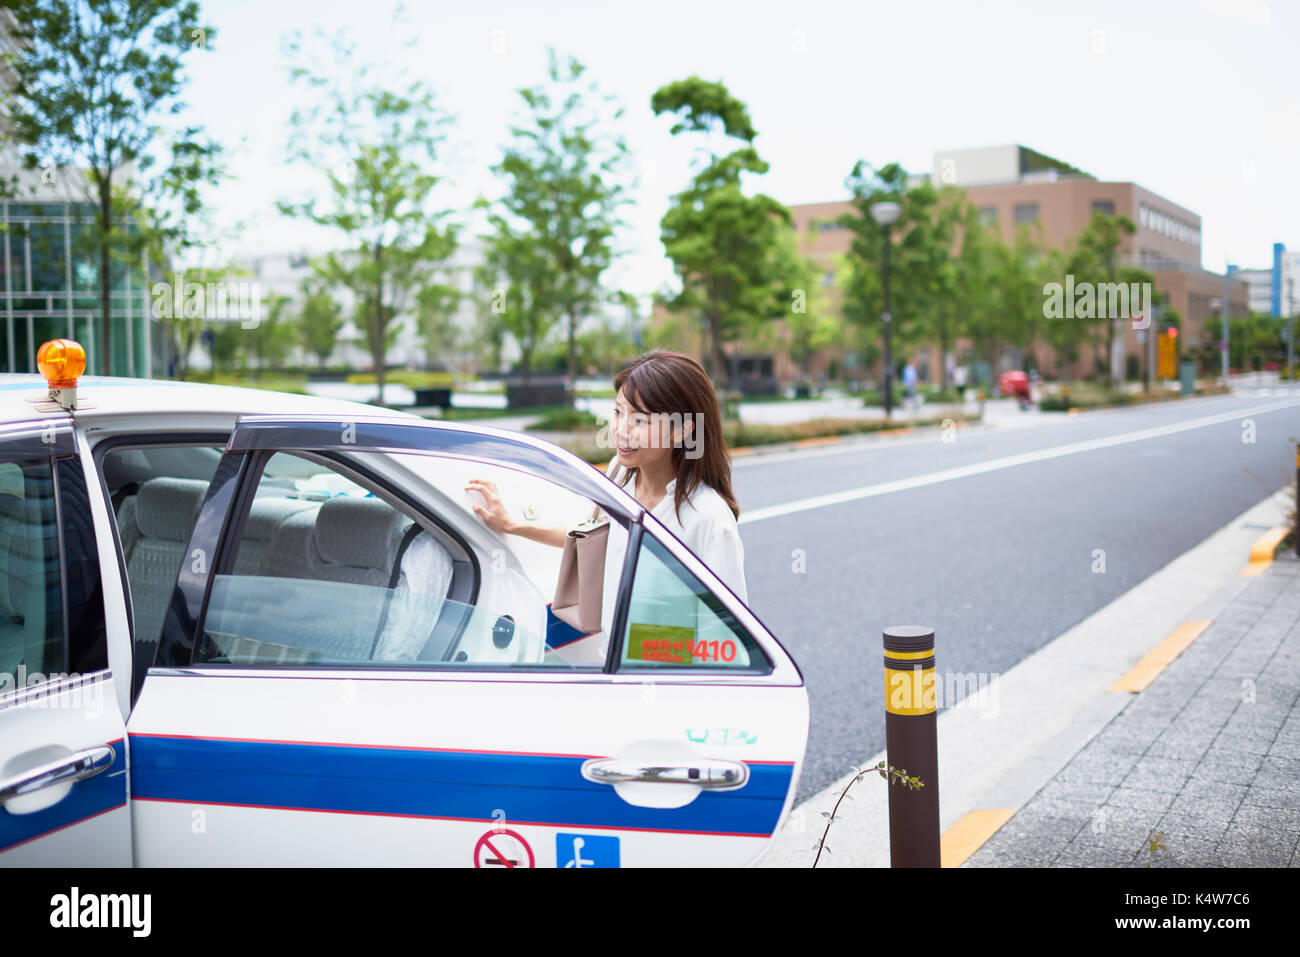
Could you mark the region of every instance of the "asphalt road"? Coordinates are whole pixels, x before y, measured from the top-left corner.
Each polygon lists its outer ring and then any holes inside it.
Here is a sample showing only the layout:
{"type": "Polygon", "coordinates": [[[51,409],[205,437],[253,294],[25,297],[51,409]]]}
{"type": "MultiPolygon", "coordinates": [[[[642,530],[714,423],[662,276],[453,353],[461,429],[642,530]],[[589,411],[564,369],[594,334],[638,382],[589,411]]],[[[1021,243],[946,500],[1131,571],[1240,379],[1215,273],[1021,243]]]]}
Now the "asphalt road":
{"type": "Polygon", "coordinates": [[[830,448],[737,459],[734,470],[751,607],[796,659],[809,689],[812,711],[808,754],[797,797],[802,801],[884,747],[881,629],[894,624],[924,624],[936,628],[938,673],[1001,674],[1295,478],[1294,440],[1300,437],[1300,390],[1246,390],[1229,397],[1204,398],[1072,416],[1040,416],[1041,425],[1007,430],[959,429],[945,442],[940,432],[877,442],[852,449],[830,448]],[[805,500],[865,489],[868,495],[829,503],[805,500]]]}

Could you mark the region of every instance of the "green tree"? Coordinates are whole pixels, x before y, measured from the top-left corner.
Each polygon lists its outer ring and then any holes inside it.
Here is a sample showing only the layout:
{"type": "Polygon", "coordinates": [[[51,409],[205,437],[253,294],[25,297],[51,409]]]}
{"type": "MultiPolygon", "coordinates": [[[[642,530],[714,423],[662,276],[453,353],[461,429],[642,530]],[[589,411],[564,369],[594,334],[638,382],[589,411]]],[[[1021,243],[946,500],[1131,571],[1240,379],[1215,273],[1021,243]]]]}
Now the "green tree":
{"type": "Polygon", "coordinates": [[[200,342],[202,333],[208,324],[207,312],[211,305],[205,299],[208,284],[225,282],[231,274],[231,270],[224,268],[189,268],[180,276],[184,284],[194,283],[203,288],[205,297],[187,297],[184,289],[177,290],[182,306],[177,311],[173,295],[166,294],[171,308],[163,310],[160,320],[171,335],[177,349],[176,374],[178,379],[186,380],[191,370],[189,365],[190,355],[200,342]]]}
{"type": "Polygon", "coordinates": [[[301,36],[297,32],[285,43],[292,81],[302,81],[316,97],[312,105],[291,115],[290,159],[313,165],[325,178],[327,201],[279,202],[281,213],[302,218],[338,231],[348,251],[322,256],[315,269],[326,282],[343,284],[355,293],[359,309],[357,318],[373,362],[381,405],[384,400],[386,356],[398,332],[396,322],[415,293],[426,285],[434,269],[452,255],[456,247],[456,226],[439,224],[450,212],[432,208],[432,197],[441,177],[432,172],[449,118],[435,106],[431,90],[421,81],[398,78],[393,89],[371,80],[374,67],[357,63],[355,48],[339,38],[328,44],[333,53],[333,65],[325,67],[304,64],[301,36]]]}
{"type": "Polygon", "coordinates": [[[949,262],[960,212],[957,195],[943,195],[927,180],[911,185],[905,168],[894,162],[876,169],[859,160],[845,181],[852,195],[851,210],[840,217],[840,223],[853,232],[848,258],[850,272],[845,291],[845,316],[874,338],[883,338],[884,287],[883,270],[885,229],[872,218],[871,207],[880,202],[896,202],[902,207],[898,219],[891,225],[890,278],[892,338],[904,349],[939,339],[946,351],[954,338],[955,320],[946,305],[956,278],[949,262]]]}
{"type": "Polygon", "coordinates": [[[456,370],[459,366],[458,357],[462,351],[463,337],[456,320],[461,296],[459,290],[448,284],[431,283],[420,290],[416,296],[416,317],[417,327],[425,347],[427,366],[432,369],[442,365],[449,370],[456,370]]]}
{"type": "Polygon", "coordinates": [[[210,48],[216,31],[200,22],[199,5],[191,0],[2,0],[13,19],[9,25],[16,52],[5,56],[15,75],[9,111],[16,139],[25,146],[25,164],[47,170],[79,189],[95,213],[78,239],[97,261],[101,327],[91,364],[104,372],[110,371],[113,352],[111,309],[114,259],[135,265],[145,249],[167,245],[177,252],[190,243],[202,186],[219,180],[221,150],[194,125],[166,133],[161,122],[185,109],[180,94],[185,82],[182,59],[190,50],[210,48]]]}
{"type": "MultiPolygon", "coordinates": [[[[1137,226],[1127,217],[1094,212],[1088,224],[1075,240],[1067,262],[1067,272],[1074,275],[1076,288],[1080,282],[1090,282],[1098,286],[1120,281],[1119,247],[1124,237],[1134,235],[1137,226]]],[[[1125,318],[1099,317],[1096,321],[1105,330],[1098,338],[1104,343],[1105,353],[1101,361],[1104,365],[1106,383],[1111,389],[1116,385],[1111,361],[1117,330],[1125,318]]]]}
{"type": "Polygon", "coordinates": [[[789,302],[786,323],[788,338],[786,345],[790,358],[799,368],[805,381],[810,378],[810,362],[818,351],[838,341],[841,335],[841,319],[830,303],[823,280],[824,267],[813,261],[807,254],[806,249],[811,243],[811,233],[807,239],[804,250],[800,248],[795,230],[788,230],[785,237],[783,254],[789,264],[787,268],[797,284],[789,302]]]}
{"type": "Polygon", "coordinates": [[[477,359],[495,373],[502,367],[502,354],[509,331],[505,313],[506,301],[505,291],[494,288],[498,280],[496,268],[486,263],[474,268],[474,290],[473,294],[474,314],[474,325],[472,339],[476,346],[477,359]]]}
{"type": "Polygon", "coordinates": [[[299,335],[291,309],[292,302],[288,297],[273,293],[264,304],[263,314],[257,324],[242,330],[246,338],[246,351],[252,361],[254,377],[263,371],[268,365],[273,368],[284,362],[299,335]]]}
{"type": "MultiPolygon", "coordinates": [[[[510,256],[531,264],[529,275],[540,284],[527,294],[563,319],[567,344],[567,402],[572,407],[577,369],[578,327],[605,299],[600,279],[615,259],[614,233],[622,224],[618,209],[628,201],[620,175],[628,150],[622,137],[603,132],[608,119],[601,114],[613,101],[582,80],[586,68],[571,56],[562,69],[554,49],[549,50],[548,86],[535,86],[518,91],[530,111],[524,124],[511,126],[512,140],[495,172],[507,180],[507,192],[499,203],[501,210],[488,217],[495,230],[491,242],[524,245],[510,256]]],[[[620,119],[623,110],[615,109],[612,120],[620,119]]]]}
{"type": "Polygon", "coordinates": [[[234,372],[243,354],[245,343],[243,332],[238,323],[219,323],[210,327],[212,338],[211,355],[214,374],[223,371],[229,373],[234,372]]]}
{"type": "Polygon", "coordinates": [[[317,357],[320,367],[324,368],[337,343],[338,334],[344,324],[339,304],[324,286],[308,281],[303,284],[303,302],[299,317],[299,326],[303,345],[307,352],[317,357]]]}
{"type": "Polygon", "coordinates": [[[515,339],[521,350],[520,371],[525,384],[531,382],[534,355],[543,344],[558,318],[550,265],[537,244],[512,232],[504,221],[497,220],[497,233],[485,237],[485,266],[493,284],[489,294],[489,309],[500,318],[504,327],[515,339]]]}
{"type": "Polygon", "coordinates": [[[706,142],[723,138],[742,141],[743,145],[721,158],[713,154],[684,191],[675,195],[661,222],[661,238],[681,283],[681,292],[667,302],[670,310],[686,312],[702,325],[708,345],[705,364],[717,385],[727,386],[727,367],[723,346],[784,313],[798,278],[784,270],[782,229],[791,223],[788,208],[763,193],[747,197],[742,188],[742,176],[766,174],[769,167],[752,146],[756,134],[744,104],[732,96],[724,85],[692,77],[663,86],[652,95],[651,106],[656,115],[667,113],[676,117],[671,134],[701,133],[706,142]]]}

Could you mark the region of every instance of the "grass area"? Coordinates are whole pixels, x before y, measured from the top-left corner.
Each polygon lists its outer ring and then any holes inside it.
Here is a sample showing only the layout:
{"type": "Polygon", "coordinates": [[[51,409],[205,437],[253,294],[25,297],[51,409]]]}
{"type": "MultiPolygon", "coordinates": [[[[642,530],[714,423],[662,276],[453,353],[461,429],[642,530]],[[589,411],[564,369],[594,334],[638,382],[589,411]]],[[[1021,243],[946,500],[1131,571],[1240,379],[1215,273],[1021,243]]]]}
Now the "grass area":
{"type": "MultiPolygon", "coordinates": [[[[1043,396],[1039,404],[1040,411],[1067,411],[1072,408],[1082,410],[1120,407],[1181,399],[1182,395],[1178,392],[1162,390],[1149,393],[1133,393],[1107,390],[1103,387],[1089,383],[1077,383],[1061,387],[1059,392],[1043,396]]],[[[1225,394],[1228,390],[1219,385],[1197,386],[1194,394],[1198,396],[1225,394]]]]}
{"type": "Polygon", "coordinates": [[[527,427],[532,430],[545,431],[563,431],[597,427],[601,420],[592,413],[580,410],[569,410],[565,408],[548,412],[532,422],[527,427]]]}
{"type": "MultiPolygon", "coordinates": [[[[898,420],[825,418],[785,425],[744,425],[735,421],[725,422],[723,428],[728,448],[755,446],[843,435],[861,434],[901,428],[940,425],[949,418],[959,422],[978,421],[979,416],[956,416],[925,419],[912,422],[898,420]]],[[[589,463],[607,465],[615,452],[611,449],[599,446],[588,434],[575,435],[573,441],[561,443],[589,463]]]]}
{"type": "Polygon", "coordinates": [[[247,388],[253,388],[305,395],[309,394],[306,388],[307,380],[305,376],[282,375],[273,373],[256,375],[231,373],[213,373],[206,371],[192,371],[186,381],[247,388]]]}
{"type": "Polygon", "coordinates": [[[486,419],[497,418],[507,414],[507,410],[499,408],[453,407],[441,410],[441,415],[429,415],[428,418],[439,418],[454,421],[472,421],[486,419]]]}
{"type": "MultiPolygon", "coordinates": [[[[386,384],[400,384],[412,389],[435,388],[451,388],[456,384],[453,373],[416,370],[394,369],[386,373],[385,380],[386,384]]],[[[351,373],[346,378],[347,384],[364,385],[377,384],[376,374],[371,373],[351,373]]]]}

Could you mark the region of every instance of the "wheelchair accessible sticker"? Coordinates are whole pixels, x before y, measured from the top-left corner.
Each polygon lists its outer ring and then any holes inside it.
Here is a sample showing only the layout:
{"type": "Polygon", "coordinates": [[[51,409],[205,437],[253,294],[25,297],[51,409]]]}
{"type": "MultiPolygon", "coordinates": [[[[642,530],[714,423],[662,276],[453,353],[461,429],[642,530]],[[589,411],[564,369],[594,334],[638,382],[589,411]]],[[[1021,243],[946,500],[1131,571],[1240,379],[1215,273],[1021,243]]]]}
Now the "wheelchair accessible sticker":
{"type": "Polygon", "coordinates": [[[620,849],[618,837],[583,835],[568,833],[558,833],[556,837],[556,857],[557,867],[566,868],[620,868],[620,849]]]}

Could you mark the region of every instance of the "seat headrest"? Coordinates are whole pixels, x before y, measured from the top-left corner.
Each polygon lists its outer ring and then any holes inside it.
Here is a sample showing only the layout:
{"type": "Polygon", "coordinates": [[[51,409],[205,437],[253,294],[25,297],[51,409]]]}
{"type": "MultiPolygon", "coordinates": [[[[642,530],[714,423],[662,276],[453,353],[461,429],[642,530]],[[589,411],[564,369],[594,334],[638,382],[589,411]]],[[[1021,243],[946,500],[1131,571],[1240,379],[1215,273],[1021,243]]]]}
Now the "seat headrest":
{"type": "Polygon", "coordinates": [[[398,527],[409,522],[400,512],[379,499],[339,496],[325,501],[317,514],[313,538],[318,555],[324,562],[352,567],[387,569],[392,558],[398,537],[398,527]]]}
{"type": "Polygon", "coordinates": [[[144,482],[137,491],[135,513],[137,526],[144,537],[186,543],[203,500],[208,483],[202,480],[159,477],[144,482]]]}
{"type": "Polygon", "coordinates": [[[243,538],[264,542],[269,542],[280,525],[292,515],[319,507],[318,503],[295,499],[288,499],[267,497],[254,499],[243,530],[243,538]]]}

